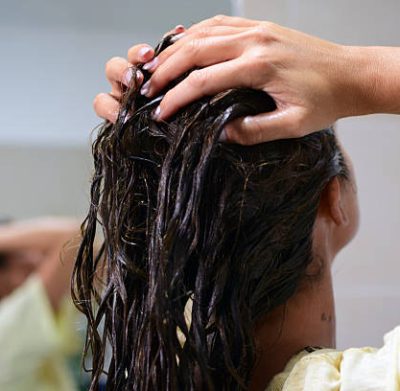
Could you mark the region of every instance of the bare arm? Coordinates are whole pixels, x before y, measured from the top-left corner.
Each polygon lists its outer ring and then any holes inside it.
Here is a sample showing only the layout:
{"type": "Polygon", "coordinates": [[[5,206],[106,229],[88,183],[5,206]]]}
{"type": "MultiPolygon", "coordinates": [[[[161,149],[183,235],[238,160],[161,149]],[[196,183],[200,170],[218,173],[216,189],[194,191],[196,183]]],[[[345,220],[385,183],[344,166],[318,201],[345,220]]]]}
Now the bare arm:
{"type": "Polygon", "coordinates": [[[69,290],[70,286],[71,275],[74,263],[76,251],[79,244],[79,226],[78,222],[72,219],[60,218],[43,218],[32,220],[13,223],[0,228],[0,252],[12,255],[17,254],[13,262],[18,262],[19,254],[27,254],[31,257],[38,259],[35,271],[41,279],[50,302],[54,310],[57,310],[60,303],[69,290]]]}

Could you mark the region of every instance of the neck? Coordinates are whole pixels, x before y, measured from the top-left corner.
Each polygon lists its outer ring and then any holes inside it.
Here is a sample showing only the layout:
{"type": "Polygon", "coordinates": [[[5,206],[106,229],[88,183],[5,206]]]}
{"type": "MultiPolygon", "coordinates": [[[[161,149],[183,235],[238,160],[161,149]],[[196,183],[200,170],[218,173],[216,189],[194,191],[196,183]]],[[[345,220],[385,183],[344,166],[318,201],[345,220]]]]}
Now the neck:
{"type": "Polygon", "coordinates": [[[289,299],[285,304],[278,307],[258,322],[256,330],[257,362],[253,371],[250,391],[264,391],[273,376],[282,371],[290,359],[297,353],[308,346],[317,346],[329,348],[335,348],[335,313],[332,281],[330,267],[327,267],[322,276],[304,282],[296,294],[289,299]]]}

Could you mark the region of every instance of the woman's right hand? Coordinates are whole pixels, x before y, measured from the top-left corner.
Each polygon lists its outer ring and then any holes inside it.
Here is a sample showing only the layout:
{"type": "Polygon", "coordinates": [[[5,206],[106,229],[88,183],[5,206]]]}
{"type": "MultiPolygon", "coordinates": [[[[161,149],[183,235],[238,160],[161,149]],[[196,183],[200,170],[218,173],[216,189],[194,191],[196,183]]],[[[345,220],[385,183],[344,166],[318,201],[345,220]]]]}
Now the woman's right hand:
{"type": "Polygon", "coordinates": [[[399,105],[389,110],[383,106],[397,94],[391,83],[378,83],[378,75],[386,73],[377,66],[391,56],[396,60],[393,49],[383,50],[379,61],[376,50],[372,49],[338,45],[273,23],[234,17],[218,16],[196,24],[183,32],[178,40],[154,59],[154,51],[147,45],[135,45],[128,53],[128,59],[114,58],[108,62],[106,72],[112,86],[111,95],[101,94],[96,98],[95,109],[100,116],[114,122],[118,111],[121,88],[117,88],[130,76],[128,70],[130,63],[147,62],[152,75],[148,84],[142,87],[142,93],[149,97],[156,95],[171,81],[188,70],[199,67],[165,95],[156,113],[159,120],[165,120],[181,108],[204,95],[214,95],[227,89],[245,87],[264,90],[275,100],[277,107],[275,111],[238,119],[227,125],[224,134],[225,141],[249,145],[280,138],[300,137],[328,126],[340,118],[376,112],[395,112],[399,105]],[[385,96],[381,93],[377,94],[378,89],[385,92],[385,96]],[[387,94],[392,88],[393,94],[387,94]]]}

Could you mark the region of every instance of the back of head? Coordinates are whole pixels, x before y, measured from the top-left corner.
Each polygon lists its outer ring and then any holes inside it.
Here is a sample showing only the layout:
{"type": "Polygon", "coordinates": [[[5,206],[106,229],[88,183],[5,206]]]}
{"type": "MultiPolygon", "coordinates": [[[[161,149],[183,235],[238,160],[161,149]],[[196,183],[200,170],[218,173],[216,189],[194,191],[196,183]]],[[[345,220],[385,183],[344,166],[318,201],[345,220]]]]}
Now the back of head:
{"type": "MultiPolygon", "coordinates": [[[[217,140],[225,124],[234,118],[275,110],[275,103],[265,92],[248,89],[229,90],[212,97],[206,97],[187,106],[167,122],[154,122],[152,112],[161,97],[150,101],[139,93],[139,86],[133,85],[126,94],[118,121],[115,125],[107,123],[102,127],[93,148],[95,167],[89,213],[84,225],[84,238],[76,264],[74,294],[78,306],[88,317],[88,348],[92,349],[94,370],[91,390],[95,390],[104,364],[105,344],[109,343],[113,351],[108,369],[107,384],[109,390],[226,390],[245,389],[255,362],[254,325],[259,318],[286,301],[296,292],[311,260],[312,232],[321,193],[331,177],[347,174],[333,131],[328,129],[300,139],[276,141],[249,147],[221,143],[217,140]],[[104,231],[104,254],[94,258],[93,247],[98,220],[104,231]],[[100,282],[96,281],[102,261],[106,266],[100,282]],[[191,310],[186,303],[192,298],[191,310]]],[[[156,49],[157,53],[170,43],[168,36],[156,49]]]]}

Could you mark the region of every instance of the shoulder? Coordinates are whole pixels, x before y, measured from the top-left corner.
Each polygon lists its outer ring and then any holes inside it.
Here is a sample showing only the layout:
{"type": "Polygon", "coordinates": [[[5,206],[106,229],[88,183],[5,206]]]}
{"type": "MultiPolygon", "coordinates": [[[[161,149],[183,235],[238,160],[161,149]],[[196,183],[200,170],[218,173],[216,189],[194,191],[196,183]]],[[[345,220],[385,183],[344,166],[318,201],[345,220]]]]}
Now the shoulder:
{"type": "Polygon", "coordinates": [[[384,345],[379,349],[369,347],[348,349],[343,351],[328,349],[323,349],[310,353],[303,351],[291,359],[284,371],[276,376],[268,387],[266,391],[301,391],[305,390],[309,391],[352,390],[364,391],[400,390],[399,378],[400,374],[400,326],[384,336],[384,345]]]}

